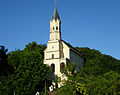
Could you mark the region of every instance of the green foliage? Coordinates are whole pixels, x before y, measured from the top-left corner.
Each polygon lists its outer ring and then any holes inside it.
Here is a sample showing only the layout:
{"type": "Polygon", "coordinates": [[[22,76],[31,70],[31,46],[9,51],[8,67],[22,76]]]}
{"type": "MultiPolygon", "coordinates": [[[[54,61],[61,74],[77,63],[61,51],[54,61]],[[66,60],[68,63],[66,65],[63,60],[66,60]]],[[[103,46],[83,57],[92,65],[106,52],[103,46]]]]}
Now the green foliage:
{"type": "Polygon", "coordinates": [[[64,86],[59,89],[57,95],[61,95],[62,92],[62,95],[120,95],[120,60],[118,60],[108,55],[101,54],[100,52],[94,49],[92,50],[88,48],[78,48],[77,46],[78,51],[79,51],[84,55],[85,59],[85,68],[82,68],[80,72],[74,72],[75,70],[75,66],[70,64],[64,69],[64,73],[68,78],[68,80],[66,81],[64,86]]]}
{"type": "Polygon", "coordinates": [[[97,75],[106,73],[112,71],[110,70],[115,71],[119,73],[120,73],[120,60],[118,60],[108,55],[101,54],[99,51],[94,49],[92,50],[88,48],[79,48],[77,47],[76,49],[81,52],[84,56],[86,61],[85,64],[84,72],[87,74],[92,75],[97,75]]]}
{"type": "Polygon", "coordinates": [[[8,50],[7,48],[6,50],[4,46],[0,46],[0,76],[5,76],[9,74],[10,72],[11,74],[12,68],[9,64],[8,66],[7,58],[7,54],[6,54],[8,50]]]}
{"type": "MultiPolygon", "coordinates": [[[[45,82],[46,82],[48,88],[50,81],[47,77],[49,74],[50,70],[43,62],[44,55],[43,51],[45,50],[46,46],[47,45],[39,45],[35,42],[31,43],[27,44],[25,48],[22,50],[18,50],[20,49],[11,52],[6,55],[7,50],[3,46],[0,50],[0,58],[4,59],[4,61],[0,61],[0,95],[13,95],[14,93],[17,95],[33,95],[38,91],[43,95],[45,82]]],[[[68,79],[61,88],[57,90],[57,95],[120,95],[120,60],[118,60],[108,55],[101,54],[98,50],[86,48],[81,48],[77,47],[76,49],[82,53],[84,55],[85,59],[85,68],[82,68],[80,72],[76,72],[76,66],[74,63],[68,64],[67,63],[67,67],[64,68],[63,72],[68,78],[68,79]]],[[[59,82],[61,78],[57,77],[56,76],[55,81],[55,82],[59,82]]]]}
{"type": "Polygon", "coordinates": [[[7,54],[6,56],[7,48],[6,50],[4,46],[0,46],[0,75],[2,75],[5,71],[4,67],[5,68],[7,64],[7,54]]]}
{"type": "Polygon", "coordinates": [[[14,92],[15,94],[16,95],[35,95],[36,92],[43,92],[44,90],[45,82],[47,83],[47,87],[48,86],[50,82],[49,81],[47,78],[47,76],[49,73],[49,67],[47,67],[44,63],[43,65],[43,60],[44,54],[43,56],[43,51],[46,47],[46,45],[39,45],[35,42],[33,42],[26,45],[25,49],[21,51],[21,50],[18,49],[18,50],[10,52],[8,55],[8,64],[12,65],[14,68],[14,72],[5,77],[2,77],[0,81],[0,95],[13,95],[14,92]]]}
{"type": "Polygon", "coordinates": [[[69,79],[72,75],[72,77],[76,75],[76,69],[77,65],[73,63],[68,63],[66,67],[63,69],[62,73],[66,75],[66,77],[67,75],[69,79]]]}
{"type": "Polygon", "coordinates": [[[84,80],[86,84],[87,89],[87,93],[89,93],[91,95],[119,95],[120,93],[120,74],[119,74],[115,72],[111,71],[111,72],[106,73],[101,76],[101,75],[96,76],[98,77],[93,76],[89,76],[85,78],[84,79],[84,80]]]}
{"type": "Polygon", "coordinates": [[[73,88],[75,88],[73,92],[73,95],[87,95],[87,93],[86,89],[85,84],[76,83],[75,87],[73,88]]]}
{"type": "Polygon", "coordinates": [[[59,89],[58,88],[57,95],[72,95],[73,94],[73,90],[74,88],[73,89],[74,84],[72,82],[68,82],[67,80],[66,84],[59,89]]]}

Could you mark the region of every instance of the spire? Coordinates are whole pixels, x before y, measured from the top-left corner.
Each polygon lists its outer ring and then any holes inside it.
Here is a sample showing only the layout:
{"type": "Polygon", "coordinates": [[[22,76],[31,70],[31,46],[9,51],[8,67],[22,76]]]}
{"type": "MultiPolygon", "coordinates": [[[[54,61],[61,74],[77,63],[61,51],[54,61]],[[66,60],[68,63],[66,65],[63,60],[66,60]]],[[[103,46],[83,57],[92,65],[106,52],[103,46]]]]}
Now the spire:
{"type": "Polygon", "coordinates": [[[60,19],[57,9],[55,4],[55,9],[52,17],[52,21],[54,18],[55,22],[58,18],[58,21],[60,19]]]}

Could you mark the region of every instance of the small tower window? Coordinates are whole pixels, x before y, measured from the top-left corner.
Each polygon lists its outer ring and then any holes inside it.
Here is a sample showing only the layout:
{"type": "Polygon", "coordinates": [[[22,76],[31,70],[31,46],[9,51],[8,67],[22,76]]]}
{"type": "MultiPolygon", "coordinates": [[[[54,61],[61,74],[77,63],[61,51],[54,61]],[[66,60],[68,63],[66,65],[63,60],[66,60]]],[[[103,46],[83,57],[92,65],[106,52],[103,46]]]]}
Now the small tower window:
{"type": "Polygon", "coordinates": [[[58,30],[58,27],[56,27],[56,30],[58,30]]]}
{"type": "Polygon", "coordinates": [[[54,59],[54,54],[52,54],[52,59],[54,59]]]}
{"type": "Polygon", "coordinates": [[[55,66],[52,62],[51,66],[51,70],[53,74],[55,71],[55,66]]]}
{"type": "Polygon", "coordinates": [[[54,26],[53,29],[54,31],[54,26]]]}

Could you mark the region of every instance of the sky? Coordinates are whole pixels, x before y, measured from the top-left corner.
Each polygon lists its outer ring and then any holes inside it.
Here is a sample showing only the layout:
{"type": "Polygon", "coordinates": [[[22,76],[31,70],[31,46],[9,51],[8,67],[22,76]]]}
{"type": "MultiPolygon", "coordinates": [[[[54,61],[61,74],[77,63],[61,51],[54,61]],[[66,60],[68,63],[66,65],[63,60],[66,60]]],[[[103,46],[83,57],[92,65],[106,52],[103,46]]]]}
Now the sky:
{"type": "MultiPolygon", "coordinates": [[[[105,54],[113,56],[115,58],[120,60],[120,0],[57,0],[56,6],[61,20],[62,26],[61,30],[62,34],[62,39],[69,43],[74,47],[87,47],[93,49],[99,50],[102,54],[105,54]]],[[[53,14],[55,6],[54,0],[0,0],[0,45],[4,45],[9,51],[10,52],[16,49],[24,49],[27,44],[33,42],[31,41],[35,41],[39,44],[47,44],[47,43],[49,39],[49,33],[50,31],[49,24],[53,14]]]]}

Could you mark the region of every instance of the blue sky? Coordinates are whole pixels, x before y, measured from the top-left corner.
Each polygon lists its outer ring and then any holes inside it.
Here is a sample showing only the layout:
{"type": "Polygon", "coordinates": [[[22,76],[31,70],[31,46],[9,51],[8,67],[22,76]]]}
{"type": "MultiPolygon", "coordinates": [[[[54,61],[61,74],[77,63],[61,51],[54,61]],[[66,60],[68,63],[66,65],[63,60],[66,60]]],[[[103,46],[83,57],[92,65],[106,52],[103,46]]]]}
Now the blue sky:
{"type": "MultiPolygon", "coordinates": [[[[101,51],[104,54],[110,55],[118,59],[120,59],[120,52],[119,54],[120,48],[120,0],[57,0],[57,9],[59,13],[61,19],[62,25],[62,39],[74,46],[83,47],[87,47],[101,51]]],[[[30,42],[35,41],[39,44],[46,44],[49,39],[49,22],[52,16],[54,9],[54,0],[0,0],[0,45],[4,45],[5,47],[9,49],[9,52],[16,49],[24,49],[25,45],[29,43],[30,42]]]]}

